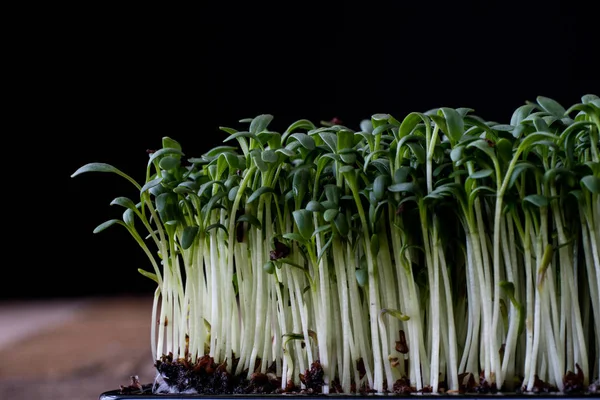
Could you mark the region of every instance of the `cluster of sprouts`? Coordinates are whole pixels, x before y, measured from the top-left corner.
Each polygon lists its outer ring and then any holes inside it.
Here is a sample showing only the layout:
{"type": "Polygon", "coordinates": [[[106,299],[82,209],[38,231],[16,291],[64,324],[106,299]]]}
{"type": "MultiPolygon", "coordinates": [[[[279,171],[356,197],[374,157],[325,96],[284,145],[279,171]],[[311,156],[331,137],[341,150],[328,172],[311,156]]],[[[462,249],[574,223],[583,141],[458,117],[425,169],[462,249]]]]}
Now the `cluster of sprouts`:
{"type": "Polygon", "coordinates": [[[320,124],[300,119],[282,133],[269,130],[270,114],[240,121],[247,130],[220,128],[226,135],[223,144],[196,158],[185,157],[178,141],[164,137],[161,148],[149,156],[145,183],[140,184],[115,167],[101,163],[85,164],[73,176],[90,171],[115,172],[136,186],[139,199],[118,197],[111,203],[124,207],[123,217],[97,226],[95,233],[117,223],[126,228],[149,258],[152,271],[139,271],[157,283],[152,320],[152,353],[155,360],[166,354],[192,362],[207,354],[237,376],[274,369],[284,385],[301,385],[299,376],[318,360],[324,371],[324,394],[336,387],[347,393],[364,388],[383,393],[402,377],[417,389],[458,391],[467,376],[499,390],[532,390],[538,378],[562,391],[566,374],[575,372],[587,386],[600,369],[600,98],[588,94],[567,110],[551,98],[539,97],[515,110],[508,125],[483,120],[466,108],[441,108],[396,119],[389,114],[375,114],[356,130],[337,124],[320,124]]]}

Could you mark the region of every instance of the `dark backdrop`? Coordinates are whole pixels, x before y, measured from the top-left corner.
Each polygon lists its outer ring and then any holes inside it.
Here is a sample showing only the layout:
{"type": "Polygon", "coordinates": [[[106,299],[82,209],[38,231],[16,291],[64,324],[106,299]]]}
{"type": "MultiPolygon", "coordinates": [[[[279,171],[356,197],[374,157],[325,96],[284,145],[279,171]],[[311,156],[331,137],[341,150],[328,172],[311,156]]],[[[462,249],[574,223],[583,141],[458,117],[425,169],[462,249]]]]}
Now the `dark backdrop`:
{"type": "Polygon", "coordinates": [[[599,93],[597,50],[592,47],[596,16],[584,2],[570,1],[499,2],[359,1],[342,5],[308,6],[301,2],[280,2],[278,6],[228,2],[184,9],[118,7],[70,9],[48,30],[53,56],[46,65],[55,72],[47,76],[58,93],[50,128],[60,132],[52,144],[64,150],[55,160],[44,213],[44,237],[42,245],[24,249],[28,264],[13,268],[22,284],[8,285],[1,296],[74,296],[125,293],[152,293],[154,284],[136,272],[138,267],[149,268],[145,256],[124,230],[118,226],[95,236],[91,231],[101,222],[120,215],[122,210],[108,205],[117,195],[135,196],[135,190],[117,175],[91,174],[71,179],[70,174],[83,164],[94,161],[107,162],[142,181],[148,150],[160,147],[163,135],[179,140],[186,154],[198,156],[226,138],[217,128],[222,125],[240,127],[237,120],[267,112],[276,116],[272,126],[279,131],[297,119],[308,118],[316,122],[336,117],[356,129],[360,120],[380,111],[401,118],[410,111],[424,111],[438,106],[471,107],[484,118],[508,123],[513,109],[541,94],[569,106],[588,93],[599,93]]]}

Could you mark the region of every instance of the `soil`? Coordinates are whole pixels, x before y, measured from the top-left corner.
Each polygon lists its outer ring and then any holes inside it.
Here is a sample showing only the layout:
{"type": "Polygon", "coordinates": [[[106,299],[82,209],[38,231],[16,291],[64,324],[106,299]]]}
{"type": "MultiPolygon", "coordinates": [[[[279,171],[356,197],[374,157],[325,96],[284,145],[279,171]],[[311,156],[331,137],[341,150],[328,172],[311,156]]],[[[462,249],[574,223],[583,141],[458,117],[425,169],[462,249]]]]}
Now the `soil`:
{"type": "MultiPolygon", "coordinates": [[[[173,359],[172,353],[163,357],[154,364],[158,372],[157,379],[153,385],[142,385],[136,376],[132,376],[130,384],[120,388],[120,394],[139,394],[152,392],[159,394],[182,394],[219,395],[244,394],[321,394],[324,383],[324,372],[319,360],[315,361],[304,373],[299,374],[301,386],[295,385],[290,381],[282,389],[282,379],[275,374],[273,365],[266,373],[254,372],[247,378],[247,370],[239,376],[232,376],[227,370],[227,364],[216,364],[211,356],[205,355],[193,363],[185,359],[173,359]]],[[[499,392],[494,384],[488,384],[482,371],[477,382],[473,374],[468,373],[459,375],[459,390],[451,394],[495,394],[499,392]]],[[[583,373],[577,365],[577,373],[568,372],[563,379],[565,385],[564,394],[600,394],[600,381],[593,383],[586,388],[583,383],[583,373]]],[[[407,377],[400,378],[389,388],[385,387],[385,392],[389,394],[407,395],[419,392],[411,385],[407,377]]],[[[533,391],[527,394],[542,394],[559,392],[557,388],[541,380],[536,375],[533,391]]],[[[357,389],[354,385],[351,392],[359,394],[370,394],[375,392],[365,385],[357,389]]],[[[330,393],[342,393],[342,387],[336,379],[330,383],[330,393]]],[[[439,394],[449,393],[446,384],[443,380],[439,386],[439,394]]],[[[424,387],[419,393],[431,393],[431,387],[424,387]]],[[[525,395],[524,389],[518,389],[516,393],[525,395]]],[[[235,369],[238,360],[235,360],[231,370],[235,369]]]]}

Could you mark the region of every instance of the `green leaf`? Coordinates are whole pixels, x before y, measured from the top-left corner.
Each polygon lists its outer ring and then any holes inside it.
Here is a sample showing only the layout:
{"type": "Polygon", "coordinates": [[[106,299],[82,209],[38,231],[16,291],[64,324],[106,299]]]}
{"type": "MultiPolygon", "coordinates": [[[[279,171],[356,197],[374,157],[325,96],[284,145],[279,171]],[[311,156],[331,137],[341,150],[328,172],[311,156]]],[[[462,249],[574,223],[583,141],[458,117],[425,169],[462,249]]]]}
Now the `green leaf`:
{"type": "Polygon", "coordinates": [[[168,192],[163,193],[156,197],[156,208],[163,222],[170,220],[172,216],[171,212],[173,207],[173,194],[168,192]]]}
{"type": "Polygon", "coordinates": [[[325,186],[325,195],[328,201],[330,201],[337,205],[339,203],[341,192],[340,188],[337,185],[333,184],[329,184],[325,186]]]}
{"type": "Polygon", "coordinates": [[[308,185],[310,178],[310,172],[306,169],[302,169],[295,172],[293,176],[292,183],[292,190],[296,201],[300,202],[304,197],[307,191],[308,185]]]}
{"type": "Polygon", "coordinates": [[[520,161],[515,166],[510,176],[507,189],[509,189],[513,187],[520,174],[523,173],[526,169],[530,169],[535,170],[536,166],[530,162],[520,161]]]}
{"type": "Polygon", "coordinates": [[[312,218],[312,214],[310,211],[303,209],[293,211],[293,217],[299,232],[303,239],[308,241],[311,237],[314,231],[314,226],[312,218]]]}
{"type": "Polygon", "coordinates": [[[446,125],[446,121],[442,116],[436,115],[439,110],[435,113],[431,112],[430,114],[428,111],[428,115],[431,120],[437,125],[442,132],[447,133],[448,129],[446,125]]]}
{"type": "Polygon", "coordinates": [[[473,204],[475,199],[478,197],[480,192],[487,192],[491,194],[496,194],[496,190],[490,187],[486,186],[479,186],[474,189],[474,191],[473,189],[469,195],[469,204],[473,204]]]}
{"type": "Polygon", "coordinates": [[[109,164],[103,163],[90,163],[81,167],[74,172],[70,177],[74,177],[83,173],[88,172],[110,172],[117,173],[121,172],[116,168],[109,164]]]}
{"type": "Polygon", "coordinates": [[[440,108],[441,112],[446,120],[447,131],[446,133],[450,139],[451,143],[456,143],[460,139],[464,132],[464,122],[462,117],[456,110],[449,108],[440,108]]]}
{"type": "Polygon", "coordinates": [[[327,200],[324,201],[320,203],[321,207],[323,207],[324,210],[334,209],[338,209],[339,207],[338,203],[333,201],[327,200]]]}
{"type": "Polygon", "coordinates": [[[224,157],[224,158],[231,169],[238,169],[239,167],[240,160],[237,154],[229,152],[224,152],[218,157],[224,157]]]}
{"type": "Polygon", "coordinates": [[[509,140],[502,138],[503,139],[499,139],[496,143],[496,149],[498,156],[502,161],[507,163],[511,161],[512,157],[512,151],[513,145],[509,140]]]}
{"type": "Polygon", "coordinates": [[[132,209],[136,209],[136,206],[134,202],[130,199],[126,197],[117,197],[111,201],[110,205],[119,205],[126,208],[132,209]]]}
{"type": "Polygon", "coordinates": [[[376,258],[378,254],[380,249],[380,242],[377,234],[373,234],[370,239],[370,249],[371,255],[376,258]]]}
{"type": "Polygon", "coordinates": [[[396,309],[386,308],[384,308],[380,310],[380,318],[381,318],[386,315],[386,314],[394,317],[400,320],[401,321],[407,321],[411,318],[409,316],[405,315],[400,311],[396,309]]]}
{"type": "Polygon", "coordinates": [[[456,183],[447,183],[437,187],[437,188],[429,194],[432,195],[451,196],[455,198],[463,198],[464,194],[464,190],[460,184],[456,183]]]}
{"type": "Polygon", "coordinates": [[[199,230],[199,226],[186,226],[183,231],[182,237],[181,240],[181,247],[185,250],[186,250],[191,247],[199,230]]]}
{"type": "Polygon", "coordinates": [[[296,155],[297,154],[293,151],[287,148],[279,148],[274,152],[283,154],[288,157],[292,157],[296,155]]]}
{"type": "Polygon", "coordinates": [[[256,117],[251,121],[249,129],[251,133],[255,134],[255,135],[265,130],[273,119],[273,116],[268,114],[264,114],[256,117]]]}
{"type": "Polygon", "coordinates": [[[170,170],[179,167],[180,163],[180,159],[176,157],[171,156],[167,156],[160,159],[159,163],[159,167],[164,170],[170,170]]]}
{"type": "Polygon", "coordinates": [[[322,212],[325,210],[325,206],[324,208],[322,204],[317,201],[313,200],[310,200],[306,206],[306,208],[307,210],[313,212],[322,212]]]}
{"type": "Polygon", "coordinates": [[[410,134],[412,135],[407,135],[403,137],[398,141],[398,146],[397,144],[398,149],[401,149],[404,145],[405,143],[414,142],[418,142],[422,144],[423,146],[427,146],[426,140],[425,136],[424,136],[417,134],[410,134]]]}
{"type": "Polygon", "coordinates": [[[551,244],[547,244],[545,248],[544,253],[537,272],[537,276],[536,283],[539,288],[544,281],[547,270],[551,263],[554,253],[554,249],[551,244]]]}
{"type": "Polygon", "coordinates": [[[331,225],[332,224],[327,224],[325,225],[319,226],[313,233],[312,237],[316,237],[318,235],[322,233],[326,233],[332,230],[331,225]]]}
{"type": "Polygon", "coordinates": [[[295,340],[303,340],[304,338],[303,334],[301,333],[287,333],[282,335],[282,338],[288,338],[288,339],[284,341],[283,348],[285,349],[286,344],[290,341],[295,340]]]}
{"type": "Polygon", "coordinates": [[[368,273],[366,269],[362,268],[355,270],[355,274],[357,282],[360,287],[365,287],[368,283],[368,273]]]}
{"type": "Polygon", "coordinates": [[[280,134],[276,132],[266,131],[262,131],[256,135],[258,142],[265,146],[272,141],[272,142],[276,144],[280,144],[280,134]]]}
{"type": "Polygon", "coordinates": [[[203,211],[205,219],[209,218],[209,213],[214,209],[219,207],[218,202],[224,197],[225,197],[226,193],[221,191],[211,197],[204,207],[203,206],[203,211]]]}
{"type": "Polygon", "coordinates": [[[385,159],[377,159],[375,160],[370,162],[370,165],[375,167],[377,170],[379,174],[388,175],[390,175],[390,167],[389,162],[385,159]]]}
{"type": "Polygon", "coordinates": [[[358,191],[357,176],[356,170],[351,166],[349,165],[345,165],[339,168],[339,172],[343,175],[349,187],[354,191],[358,191]]]}
{"type": "Polygon", "coordinates": [[[329,158],[337,162],[340,162],[341,160],[341,159],[340,155],[333,153],[326,153],[321,155],[322,158],[329,158]]]}
{"type": "Polygon", "coordinates": [[[378,175],[375,179],[373,183],[373,193],[375,197],[376,200],[379,201],[383,200],[386,194],[387,177],[383,175],[378,175]]]}
{"type": "MultiPolygon", "coordinates": [[[[276,132],[268,132],[269,138],[267,142],[268,145],[270,149],[274,151],[277,149],[281,148],[283,145],[282,138],[281,140],[282,136],[280,133],[276,132]]],[[[264,135],[267,136],[267,132],[265,132],[264,135]]]]}
{"type": "Polygon", "coordinates": [[[360,128],[361,132],[359,133],[372,133],[374,129],[373,126],[372,121],[368,119],[362,119],[360,123],[360,128]]]}
{"type": "Polygon", "coordinates": [[[220,130],[229,134],[233,134],[237,132],[237,130],[232,128],[220,126],[219,129],[220,130]]]}
{"type": "Polygon", "coordinates": [[[126,179],[132,183],[136,188],[141,189],[141,186],[132,178],[118,169],[109,164],[103,163],[88,163],[75,171],[71,176],[72,178],[77,176],[83,173],[90,172],[107,172],[114,173],[126,179]]]}
{"type": "Polygon", "coordinates": [[[123,216],[123,220],[125,224],[132,228],[136,227],[135,226],[135,217],[134,210],[129,208],[124,211],[123,216]]]}
{"type": "Polygon", "coordinates": [[[344,129],[343,129],[337,132],[337,152],[340,152],[341,150],[348,149],[352,148],[354,145],[354,133],[348,130],[344,129]]]}
{"type": "Polygon", "coordinates": [[[474,179],[481,179],[489,176],[493,174],[493,170],[489,169],[483,169],[470,174],[469,178],[474,179]]]}
{"type": "Polygon", "coordinates": [[[255,134],[245,131],[242,131],[232,134],[225,139],[224,138],[223,142],[227,142],[235,139],[247,137],[258,141],[258,140],[255,134]]]}
{"type": "Polygon", "coordinates": [[[560,133],[559,145],[560,144],[561,144],[566,140],[568,139],[570,135],[574,132],[584,131],[586,127],[593,125],[593,122],[589,121],[577,121],[579,122],[575,122],[568,127],[560,133]]]}
{"type": "Polygon", "coordinates": [[[261,157],[264,162],[269,163],[276,163],[278,160],[278,155],[272,150],[267,149],[262,152],[261,157]]]}
{"type": "Polygon", "coordinates": [[[587,94],[583,96],[582,97],[581,99],[583,104],[587,104],[599,99],[600,99],[597,95],[591,94],[587,94]]]}
{"type": "Polygon", "coordinates": [[[395,193],[402,193],[406,192],[411,193],[416,193],[418,190],[418,186],[413,182],[405,182],[401,183],[398,183],[388,186],[388,191],[395,193]]]}
{"type": "Polygon", "coordinates": [[[533,104],[527,104],[521,106],[514,111],[512,116],[511,119],[510,125],[517,127],[524,119],[528,117],[533,110],[537,108],[537,106],[533,104]]]}
{"type": "Polygon", "coordinates": [[[117,224],[124,225],[123,221],[116,219],[111,219],[97,226],[93,231],[93,233],[98,233],[104,230],[113,225],[117,224]]]}
{"type": "Polygon", "coordinates": [[[163,148],[151,154],[149,158],[148,165],[151,165],[154,160],[165,155],[169,155],[172,154],[180,156],[184,155],[180,149],[174,148],[163,148]]]}
{"type": "Polygon", "coordinates": [[[156,274],[146,271],[140,268],[138,268],[138,272],[145,277],[150,279],[152,280],[158,284],[159,282],[157,277],[156,274]]]}
{"type": "Polygon", "coordinates": [[[552,168],[548,170],[544,173],[543,180],[544,185],[549,183],[556,184],[558,175],[560,181],[565,182],[571,181],[575,182],[575,174],[567,168],[559,167],[555,167],[557,168],[552,168]]]}
{"type": "Polygon", "coordinates": [[[496,124],[498,125],[493,125],[492,128],[497,131],[506,132],[512,132],[514,128],[514,126],[506,124],[496,124]]]}
{"type": "Polygon", "coordinates": [[[458,108],[456,110],[461,117],[463,117],[467,115],[469,113],[474,111],[474,109],[462,107],[458,108]]]}
{"type": "Polygon", "coordinates": [[[386,123],[387,124],[380,125],[378,126],[371,132],[373,136],[377,136],[395,127],[394,126],[394,125],[386,123]]]}
{"type": "Polygon", "coordinates": [[[545,120],[542,118],[537,117],[539,118],[533,118],[533,123],[536,130],[542,132],[549,131],[549,127],[545,120]]]}
{"type": "Polygon", "coordinates": [[[347,237],[348,234],[350,230],[346,216],[342,213],[338,213],[334,220],[334,224],[339,234],[343,237],[347,237]]]}
{"type": "Polygon", "coordinates": [[[160,182],[164,179],[161,177],[159,177],[147,182],[142,188],[141,186],[140,193],[144,194],[142,193],[146,192],[149,189],[154,187],[160,184],[160,182]]]}
{"type": "Polygon", "coordinates": [[[263,271],[267,273],[268,274],[273,274],[275,271],[275,263],[274,265],[273,261],[267,261],[263,266],[263,271]]]}
{"type": "Polygon", "coordinates": [[[536,100],[539,105],[547,112],[559,118],[561,118],[565,115],[566,111],[559,103],[552,99],[542,96],[538,96],[536,100]]]}
{"type": "Polygon", "coordinates": [[[200,187],[197,194],[201,197],[207,189],[211,188],[216,184],[224,188],[225,186],[223,182],[214,180],[210,180],[212,181],[206,182],[200,186],[200,187]]]}
{"type": "Polygon", "coordinates": [[[527,202],[541,208],[542,207],[547,207],[549,204],[549,199],[545,196],[537,194],[527,195],[522,201],[527,202]]]}
{"type": "Polygon", "coordinates": [[[464,175],[468,175],[468,171],[464,169],[459,169],[455,170],[451,173],[450,173],[448,177],[451,178],[455,178],[455,177],[464,175]]]}
{"type": "Polygon", "coordinates": [[[347,164],[353,164],[355,163],[357,158],[356,153],[344,153],[339,155],[342,162],[346,163],[347,164]]]}
{"type": "Polygon", "coordinates": [[[335,153],[336,152],[337,144],[337,138],[335,134],[331,132],[326,131],[324,132],[320,132],[319,135],[324,142],[331,150],[331,152],[335,153]]]}
{"type": "MultiPolygon", "coordinates": [[[[378,157],[383,154],[389,155],[389,150],[380,149],[378,150],[372,151],[368,152],[368,153],[364,159],[364,166],[363,170],[366,172],[368,168],[371,164],[371,159],[375,157],[378,157]]],[[[374,162],[378,160],[373,161],[374,162]]]]}
{"type": "Polygon", "coordinates": [[[366,140],[368,147],[371,151],[372,152],[373,147],[374,149],[374,143],[375,143],[373,135],[369,132],[364,132],[360,131],[362,132],[357,132],[356,135],[361,136],[362,136],[364,140],[366,140]]]}
{"type": "Polygon", "coordinates": [[[211,150],[204,154],[204,157],[211,159],[221,154],[222,153],[228,153],[233,152],[238,148],[231,146],[218,146],[211,149],[211,150]]]}
{"type": "Polygon", "coordinates": [[[464,153],[465,147],[464,145],[460,145],[453,148],[450,154],[450,157],[453,162],[456,162],[462,159],[464,153]]]}
{"type": "Polygon", "coordinates": [[[589,191],[594,194],[600,194],[600,178],[597,177],[592,175],[588,175],[581,178],[580,183],[582,188],[586,188],[589,191]]]}
{"type": "Polygon", "coordinates": [[[179,142],[167,136],[166,136],[162,138],[162,148],[173,148],[175,149],[182,150],[182,148],[179,142]]]}
{"type": "Polygon", "coordinates": [[[224,225],[219,223],[215,223],[208,226],[204,231],[208,233],[210,230],[217,229],[222,229],[227,235],[227,229],[224,225]]]}
{"type": "Polygon", "coordinates": [[[515,288],[513,282],[501,281],[499,285],[500,285],[500,287],[511,301],[515,298],[515,288]]]}
{"type": "Polygon", "coordinates": [[[151,194],[152,196],[157,197],[161,194],[169,191],[165,186],[158,184],[160,185],[155,185],[147,190],[147,192],[151,194]]]}
{"type": "Polygon", "coordinates": [[[411,150],[415,157],[418,163],[421,164],[425,163],[426,159],[426,155],[425,150],[421,145],[415,142],[408,142],[407,145],[411,150]]]}
{"type": "Polygon", "coordinates": [[[413,170],[411,167],[400,167],[395,171],[394,176],[394,182],[395,184],[399,183],[403,183],[407,181],[413,170]]]}
{"type": "Polygon", "coordinates": [[[597,176],[600,175],[600,162],[587,161],[583,164],[587,167],[593,172],[591,173],[597,176]]]}
{"type": "Polygon", "coordinates": [[[172,190],[176,193],[184,194],[191,193],[196,193],[199,188],[197,182],[186,181],[178,184],[178,186],[172,190]]]}
{"type": "Polygon", "coordinates": [[[262,186],[254,191],[250,196],[246,202],[249,203],[253,203],[261,196],[266,193],[275,193],[275,189],[266,186],[262,186]]]}
{"type": "Polygon", "coordinates": [[[432,175],[433,177],[437,177],[447,168],[451,167],[452,165],[452,163],[444,163],[439,165],[433,170],[432,175]]]}
{"type": "Polygon", "coordinates": [[[316,263],[319,264],[323,256],[327,254],[327,251],[331,246],[333,242],[333,236],[331,236],[327,241],[321,248],[318,254],[316,263]]]}
{"type": "Polygon", "coordinates": [[[555,140],[559,138],[555,135],[550,133],[542,132],[536,132],[528,135],[522,140],[518,147],[517,151],[522,151],[530,147],[534,146],[537,142],[544,141],[550,139],[550,140],[555,140]]]}
{"type": "Polygon", "coordinates": [[[376,127],[386,123],[389,119],[390,118],[389,114],[383,113],[376,113],[371,116],[371,120],[375,128],[376,127]]]}
{"type": "Polygon", "coordinates": [[[592,105],[584,104],[579,103],[574,105],[569,108],[566,112],[567,115],[570,114],[575,111],[580,111],[584,113],[589,115],[593,114],[595,110],[593,106],[592,105]]]}
{"type": "Polygon", "coordinates": [[[314,150],[316,146],[315,143],[314,139],[312,137],[305,133],[294,133],[289,137],[293,138],[299,142],[301,146],[305,148],[308,150],[314,150]]]}
{"type": "Polygon", "coordinates": [[[267,172],[269,169],[269,167],[262,159],[260,150],[256,149],[251,151],[252,160],[253,160],[255,164],[261,172],[267,172]]]}
{"type": "Polygon", "coordinates": [[[314,124],[309,120],[305,119],[301,119],[291,124],[286,130],[282,136],[282,142],[285,142],[287,138],[291,133],[297,129],[304,129],[308,131],[316,128],[314,124]]]}
{"type": "Polygon", "coordinates": [[[258,218],[250,214],[243,214],[237,218],[236,223],[243,223],[245,222],[250,224],[254,226],[258,229],[262,229],[261,223],[258,219],[258,218]]]}
{"type": "Polygon", "coordinates": [[[584,198],[583,194],[581,190],[573,190],[568,192],[568,194],[573,196],[577,201],[579,204],[583,204],[584,200],[584,198]]]}
{"type": "Polygon", "coordinates": [[[493,160],[497,159],[496,158],[496,155],[493,148],[490,145],[487,141],[483,139],[479,139],[472,142],[467,145],[467,147],[475,147],[481,150],[486,154],[493,160]]]}
{"type": "Polygon", "coordinates": [[[334,220],[334,218],[338,215],[339,211],[338,209],[328,209],[324,212],[323,217],[326,222],[330,222],[334,220]]]}
{"type": "Polygon", "coordinates": [[[295,241],[299,243],[306,243],[307,241],[298,233],[286,233],[281,236],[284,238],[290,240],[295,241]]]}

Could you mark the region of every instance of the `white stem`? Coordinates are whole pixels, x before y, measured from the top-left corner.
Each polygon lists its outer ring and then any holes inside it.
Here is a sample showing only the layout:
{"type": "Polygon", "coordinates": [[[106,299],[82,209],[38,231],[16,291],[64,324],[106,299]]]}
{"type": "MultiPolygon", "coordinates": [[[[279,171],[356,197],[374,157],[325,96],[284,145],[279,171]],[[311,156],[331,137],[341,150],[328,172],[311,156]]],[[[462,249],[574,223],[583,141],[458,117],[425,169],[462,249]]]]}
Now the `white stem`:
{"type": "Polygon", "coordinates": [[[448,352],[449,356],[447,358],[448,368],[447,379],[448,388],[451,390],[459,390],[457,363],[457,355],[456,332],[454,317],[454,313],[451,288],[448,276],[445,258],[441,249],[439,253],[445,295],[447,327],[448,352]]]}

